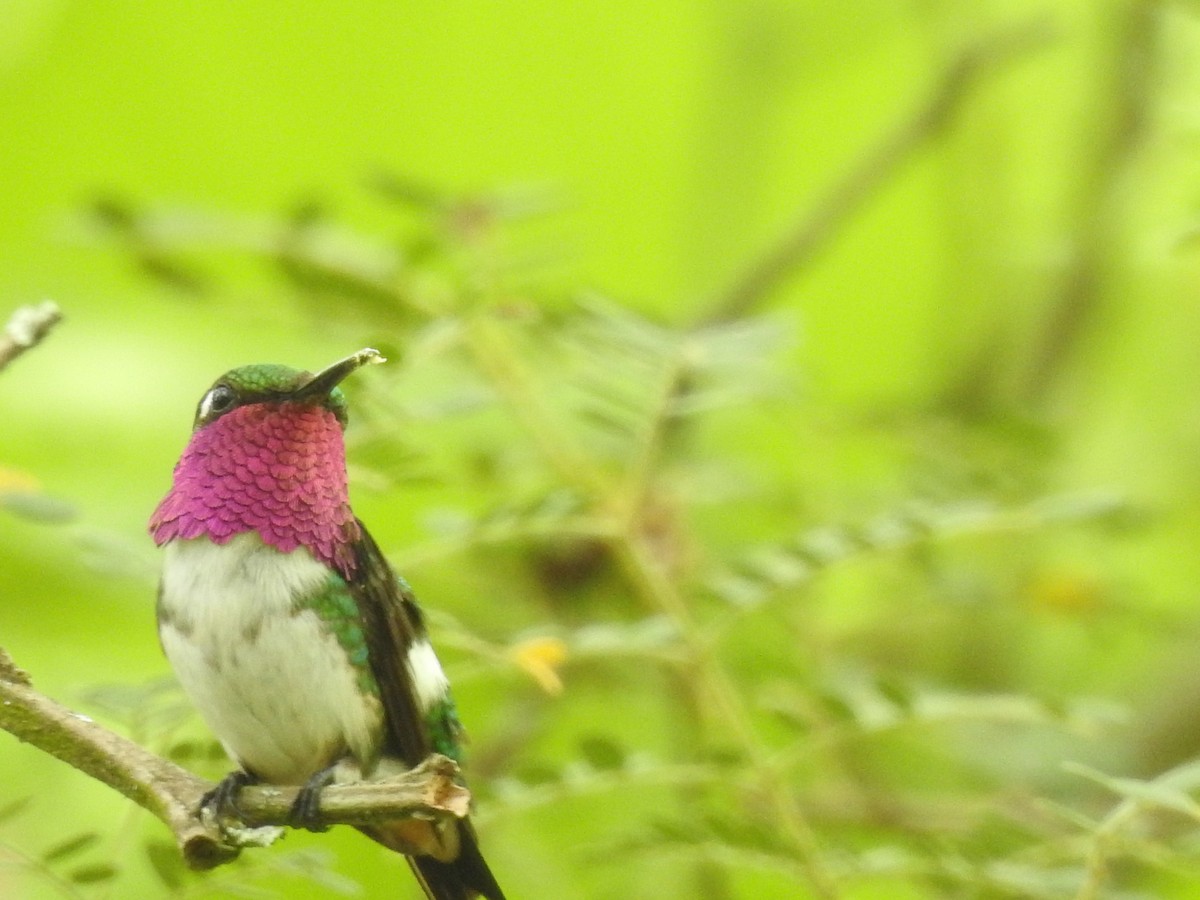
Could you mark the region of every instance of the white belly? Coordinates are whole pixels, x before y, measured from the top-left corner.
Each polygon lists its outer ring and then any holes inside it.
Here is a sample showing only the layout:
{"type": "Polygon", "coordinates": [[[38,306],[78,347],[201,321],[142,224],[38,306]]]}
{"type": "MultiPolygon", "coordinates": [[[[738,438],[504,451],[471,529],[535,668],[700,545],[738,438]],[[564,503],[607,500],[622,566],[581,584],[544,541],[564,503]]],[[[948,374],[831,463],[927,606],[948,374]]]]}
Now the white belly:
{"type": "Polygon", "coordinates": [[[349,752],[365,769],[371,765],[377,752],[382,723],[381,705],[376,697],[360,692],[357,672],[348,662],[344,651],[312,610],[296,611],[293,598],[322,590],[330,573],[303,548],[287,555],[263,544],[258,535],[247,532],[218,547],[206,539],[176,540],[167,546],[160,603],[160,638],[182,687],[231,756],[248,769],[271,783],[298,784],[349,752]]]}

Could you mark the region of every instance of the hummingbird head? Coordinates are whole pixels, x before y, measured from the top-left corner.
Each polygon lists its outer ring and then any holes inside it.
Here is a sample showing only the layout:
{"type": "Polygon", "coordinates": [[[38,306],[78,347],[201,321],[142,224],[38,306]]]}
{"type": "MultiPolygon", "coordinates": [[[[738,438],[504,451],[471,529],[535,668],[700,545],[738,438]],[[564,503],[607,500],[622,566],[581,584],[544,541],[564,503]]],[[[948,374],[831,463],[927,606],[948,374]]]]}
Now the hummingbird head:
{"type": "Polygon", "coordinates": [[[363,349],[314,374],[279,365],[246,365],[223,374],[205,393],[198,404],[191,438],[175,468],[172,487],[151,517],[149,530],[159,546],[175,539],[207,538],[221,545],[240,533],[256,531],[265,543],[289,554],[300,546],[349,577],[355,564],[349,545],[359,537],[359,527],[349,507],[343,431],[347,421],[347,403],[338,383],[362,365],[386,361],[375,349],[363,349]]]}
{"type": "Polygon", "coordinates": [[[233,369],[221,376],[204,395],[198,404],[194,422],[194,430],[202,428],[238,408],[258,404],[298,403],[321,407],[331,412],[344,429],[347,422],[347,405],[345,396],[338,385],[344,378],[363,365],[386,362],[385,358],[375,349],[365,348],[329,366],[315,374],[276,364],[249,365],[233,369]]]}

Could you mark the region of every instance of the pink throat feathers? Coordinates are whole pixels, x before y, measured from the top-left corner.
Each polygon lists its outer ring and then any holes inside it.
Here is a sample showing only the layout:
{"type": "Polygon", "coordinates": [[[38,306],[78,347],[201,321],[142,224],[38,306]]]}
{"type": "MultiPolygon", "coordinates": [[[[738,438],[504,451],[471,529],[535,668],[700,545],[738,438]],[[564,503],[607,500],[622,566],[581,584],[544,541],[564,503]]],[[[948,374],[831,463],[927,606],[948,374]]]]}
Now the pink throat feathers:
{"type": "Polygon", "coordinates": [[[309,403],[255,403],[237,408],[195,431],[175,468],[172,487],[150,518],[149,531],[158,546],[175,539],[206,536],[219,545],[239,534],[253,530],[267,544],[287,554],[302,547],[349,579],[356,568],[352,545],[361,533],[349,505],[342,427],[329,409],[309,403]]]}

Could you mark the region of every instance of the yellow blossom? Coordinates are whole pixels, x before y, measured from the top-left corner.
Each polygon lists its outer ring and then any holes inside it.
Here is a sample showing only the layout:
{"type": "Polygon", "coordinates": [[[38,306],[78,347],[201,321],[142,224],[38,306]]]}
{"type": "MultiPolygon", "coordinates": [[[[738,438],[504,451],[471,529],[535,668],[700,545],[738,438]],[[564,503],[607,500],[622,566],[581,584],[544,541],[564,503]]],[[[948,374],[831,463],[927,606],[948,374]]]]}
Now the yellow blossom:
{"type": "Polygon", "coordinates": [[[510,655],[515,664],[533,678],[545,692],[556,697],[561,694],[564,687],[559,671],[569,655],[567,645],[559,638],[547,636],[540,636],[521,641],[510,648],[510,655]]]}

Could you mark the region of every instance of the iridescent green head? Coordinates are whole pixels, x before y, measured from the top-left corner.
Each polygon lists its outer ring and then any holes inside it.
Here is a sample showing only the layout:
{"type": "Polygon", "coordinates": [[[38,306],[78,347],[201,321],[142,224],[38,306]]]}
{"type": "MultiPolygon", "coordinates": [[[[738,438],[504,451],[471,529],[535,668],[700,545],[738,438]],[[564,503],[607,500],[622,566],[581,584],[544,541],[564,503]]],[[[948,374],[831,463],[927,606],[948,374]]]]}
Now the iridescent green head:
{"type": "Polygon", "coordinates": [[[323,406],[331,411],[344,427],[347,421],[347,405],[345,395],[338,386],[343,379],[363,365],[385,362],[385,358],[374,349],[366,348],[339,361],[315,374],[276,364],[249,365],[233,369],[221,376],[203,396],[198,405],[193,429],[201,428],[237,408],[257,403],[305,402],[323,406]]]}

